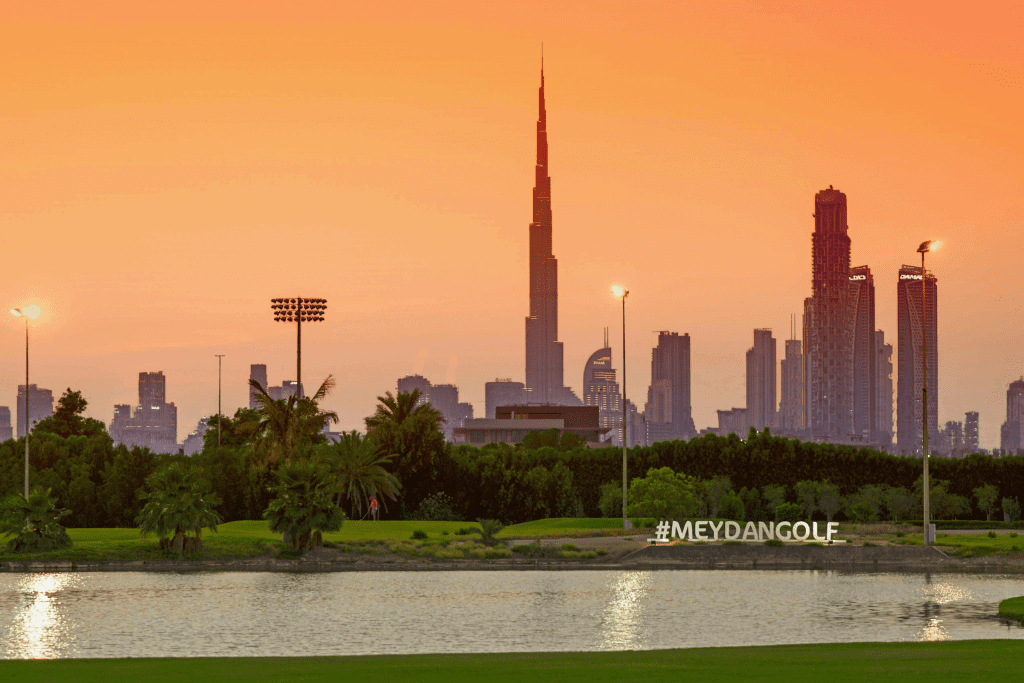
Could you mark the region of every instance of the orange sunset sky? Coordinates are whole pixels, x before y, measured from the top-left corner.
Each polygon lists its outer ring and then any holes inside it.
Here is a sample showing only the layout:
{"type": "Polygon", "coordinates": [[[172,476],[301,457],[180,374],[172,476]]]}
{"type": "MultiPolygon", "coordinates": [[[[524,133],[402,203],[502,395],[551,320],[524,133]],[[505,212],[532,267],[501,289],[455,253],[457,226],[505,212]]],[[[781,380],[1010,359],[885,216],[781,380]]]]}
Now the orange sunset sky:
{"type": "MultiPolygon", "coordinates": [[[[982,447],[998,447],[1007,384],[1024,373],[1022,230],[1024,226],[1024,7],[999,3],[555,2],[260,3],[256,2],[15,2],[0,13],[0,158],[3,309],[37,302],[45,312],[32,326],[32,381],[55,392],[78,388],[90,402],[87,414],[110,424],[115,403],[136,403],[138,372],[164,370],[169,401],[177,403],[179,441],[217,407],[217,358],[222,352],[224,412],[246,403],[249,364],[266,363],[272,385],[295,376],[295,326],[273,322],[268,299],[281,296],[327,297],[327,321],[303,329],[303,378],[309,392],[330,372],[339,384],[325,405],[341,415],[340,429],[356,429],[398,377],[418,371],[434,382],[454,381],[482,417],[485,382],[501,376],[522,381],[540,44],[544,42],[556,254],[559,260],[561,340],[565,343],[566,382],[581,394],[583,365],[610,326],[616,367],[621,373],[620,308],[607,291],[615,281],[628,286],[628,395],[643,405],[657,329],[690,333],[693,413],[697,429],[717,425],[715,409],[745,405],[744,355],[755,327],[773,327],[780,349],[809,289],[813,194],[831,184],[847,194],[853,265],[868,264],[876,277],[877,325],[895,345],[897,269],[918,262],[917,244],[939,238],[946,244],[928,260],[939,279],[939,420],[962,420],[966,410],[980,410],[982,447]]],[[[24,373],[24,326],[7,313],[0,331],[0,405],[12,406],[24,373]]]]}

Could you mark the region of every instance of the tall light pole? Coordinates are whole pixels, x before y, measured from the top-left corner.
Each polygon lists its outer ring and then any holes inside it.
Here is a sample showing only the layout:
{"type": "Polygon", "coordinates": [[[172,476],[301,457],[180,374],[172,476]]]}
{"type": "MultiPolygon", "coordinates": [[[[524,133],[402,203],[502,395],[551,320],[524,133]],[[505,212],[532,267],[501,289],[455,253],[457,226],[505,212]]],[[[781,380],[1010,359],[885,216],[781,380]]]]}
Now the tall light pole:
{"type": "Polygon", "coordinates": [[[282,298],[272,299],[272,307],[275,317],[275,321],[282,322],[297,322],[297,353],[296,394],[298,398],[302,399],[301,368],[301,322],[323,322],[327,300],[320,298],[282,298]]]}
{"type": "Polygon", "coordinates": [[[222,359],[225,354],[215,354],[218,358],[218,446],[221,446],[221,368],[222,359]]]}
{"type": "Polygon", "coordinates": [[[26,359],[26,377],[24,406],[25,414],[25,460],[24,483],[24,495],[27,502],[29,495],[29,438],[30,424],[29,409],[30,405],[29,396],[30,392],[29,377],[29,346],[28,319],[37,319],[41,312],[39,305],[31,305],[21,309],[10,309],[11,313],[18,317],[23,317],[25,321],[26,359]]]}
{"type": "Polygon", "coordinates": [[[628,445],[627,432],[626,373],[626,343],[625,320],[625,304],[629,291],[620,285],[615,285],[611,288],[613,296],[622,300],[623,358],[622,407],[623,444],[622,459],[622,503],[623,529],[629,528],[626,511],[627,501],[627,449],[628,445]]]}
{"type": "Polygon", "coordinates": [[[927,323],[926,288],[927,278],[925,266],[925,254],[941,246],[941,241],[926,241],[921,244],[917,251],[921,254],[922,302],[922,316],[921,320],[922,340],[922,431],[923,441],[922,445],[923,461],[923,532],[925,545],[931,545],[930,531],[930,481],[929,464],[930,458],[928,424],[927,360],[927,323]]]}

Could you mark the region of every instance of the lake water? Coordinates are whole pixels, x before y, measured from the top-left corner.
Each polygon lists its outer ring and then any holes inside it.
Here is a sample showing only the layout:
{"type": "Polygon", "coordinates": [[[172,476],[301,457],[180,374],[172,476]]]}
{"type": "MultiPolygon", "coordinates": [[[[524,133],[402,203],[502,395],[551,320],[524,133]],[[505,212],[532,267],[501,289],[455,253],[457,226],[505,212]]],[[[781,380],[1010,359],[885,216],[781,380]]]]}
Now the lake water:
{"type": "Polygon", "coordinates": [[[1006,575],[849,574],[817,571],[463,571],[457,572],[229,573],[60,573],[0,575],[0,656],[7,658],[259,656],[618,650],[829,642],[951,640],[1024,637],[1024,627],[995,618],[999,600],[1024,594],[1023,577],[1006,575]]]}

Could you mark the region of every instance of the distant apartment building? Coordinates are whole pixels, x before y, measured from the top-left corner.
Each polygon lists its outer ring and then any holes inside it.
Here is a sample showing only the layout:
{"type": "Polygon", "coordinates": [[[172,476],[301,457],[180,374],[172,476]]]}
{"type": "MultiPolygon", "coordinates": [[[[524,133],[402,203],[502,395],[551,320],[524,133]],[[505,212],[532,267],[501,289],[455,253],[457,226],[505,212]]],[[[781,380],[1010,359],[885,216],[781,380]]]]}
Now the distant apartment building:
{"type": "Polygon", "coordinates": [[[854,322],[853,329],[853,437],[862,442],[874,443],[878,441],[877,413],[877,367],[878,357],[875,321],[875,287],[869,266],[859,266],[851,269],[849,275],[854,322]]]}
{"type": "Polygon", "coordinates": [[[696,436],[691,407],[691,349],[689,334],[681,335],[675,332],[661,331],[658,337],[658,345],[652,349],[651,380],[645,412],[647,424],[658,423],[672,425],[663,429],[675,439],[688,439],[696,436]]]}
{"type": "Polygon", "coordinates": [[[4,406],[0,406],[0,442],[1,442],[13,439],[13,429],[11,421],[11,411],[9,407],[4,406]]]}
{"type": "Polygon", "coordinates": [[[893,345],[885,343],[884,332],[880,330],[875,330],[875,350],[877,355],[875,368],[876,374],[876,381],[875,385],[876,395],[875,407],[876,411],[876,437],[875,442],[887,451],[892,445],[894,431],[893,390],[893,345]]]}
{"type": "Polygon", "coordinates": [[[772,426],[775,420],[776,384],[776,359],[777,345],[770,329],[754,329],[754,346],[746,352],[746,396],[747,400],[746,413],[748,425],[754,427],[759,431],[772,426]]]}
{"type": "Polygon", "coordinates": [[[937,279],[929,272],[924,286],[926,290],[926,311],[922,320],[922,275],[920,266],[903,265],[900,270],[897,285],[898,351],[897,412],[897,431],[898,451],[908,455],[921,453],[923,433],[922,428],[922,397],[923,379],[922,356],[923,341],[927,343],[928,429],[932,439],[938,432],[938,408],[939,388],[937,335],[937,279]]]}
{"type": "MultiPolygon", "coordinates": [[[[264,390],[269,392],[269,388],[267,372],[267,366],[264,364],[252,364],[250,367],[250,380],[255,380],[264,390]]],[[[257,391],[251,385],[248,385],[249,404],[249,408],[255,410],[259,409],[259,404],[256,399],[257,391]]]]}
{"type": "Polygon", "coordinates": [[[294,396],[297,398],[304,395],[304,387],[300,387],[299,383],[295,381],[283,381],[280,386],[272,386],[268,387],[267,391],[271,399],[276,400],[286,400],[294,396]]]}
{"type": "Polygon", "coordinates": [[[616,379],[616,371],[612,366],[612,349],[607,344],[607,327],[605,333],[606,346],[592,353],[584,366],[583,379],[583,402],[585,406],[595,406],[599,408],[599,425],[612,430],[612,444],[621,446],[623,441],[622,430],[622,408],[620,387],[616,379]]]}
{"type": "MultiPolygon", "coordinates": [[[[37,387],[34,383],[28,386],[28,412],[30,424],[30,429],[39,421],[48,417],[52,416],[54,400],[51,390],[37,387]]],[[[16,428],[17,438],[24,437],[26,426],[25,422],[26,410],[25,406],[26,394],[26,385],[18,385],[17,404],[17,421],[16,428]]]]}
{"type": "Polygon", "coordinates": [[[940,455],[951,458],[962,458],[966,453],[963,423],[958,421],[947,421],[935,440],[936,446],[934,450],[940,455]]]}
{"type": "MultiPolygon", "coordinates": [[[[194,455],[202,451],[204,446],[205,434],[208,430],[208,425],[209,417],[205,417],[200,419],[195,430],[183,441],[182,446],[185,455],[190,456],[194,455]]],[[[214,420],[213,429],[218,428],[214,420]]]]}
{"type": "Polygon", "coordinates": [[[465,420],[473,417],[473,409],[471,404],[466,402],[459,402],[458,388],[451,384],[434,385],[422,375],[412,375],[401,378],[397,381],[397,389],[399,393],[411,393],[414,389],[420,391],[420,397],[417,401],[417,405],[429,404],[441,414],[443,421],[440,428],[449,442],[455,439],[455,429],[461,427],[465,420]]]}
{"type": "Polygon", "coordinates": [[[166,403],[166,379],[162,371],[139,373],[138,389],[139,401],[133,412],[130,405],[124,404],[115,405],[114,418],[110,426],[110,435],[115,444],[123,444],[129,447],[139,446],[149,448],[152,452],[169,453],[177,452],[177,409],[174,403],[166,403]]]}
{"type": "Polygon", "coordinates": [[[1024,403],[1024,376],[1021,379],[1010,384],[1007,391],[1007,415],[1006,420],[1001,427],[1001,443],[1000,447],[1004,454],[1015,454],[1019,451],[1024,450],[1024,403]]]}
{"type": "Polygon", "coordinates": [[[498,378],[494,381],[485,383],[485,411],[487,419],[495,419],[496,410],[498,406],[505,406],[522,404],[526,402],[526,395],[524,383],[513,381],[509,378],[498,378]]]}
{"type": "Polygon", "coordinates": [[[965,444],[968,454],[980,453],[979,434],[979,413],[975,411],[966,412],[965,418],[964,435],[965,444]]]}
{"type": "Polygon", "coordinates": [[[717,410],[719,426],[717,432],[720,436],[727,436],[730,434],[735,434],[742,439],[746,439],[749,433],[749,425],[747,417],[747,410],[744,408],[734,408],[730,410],[717,410]]]}

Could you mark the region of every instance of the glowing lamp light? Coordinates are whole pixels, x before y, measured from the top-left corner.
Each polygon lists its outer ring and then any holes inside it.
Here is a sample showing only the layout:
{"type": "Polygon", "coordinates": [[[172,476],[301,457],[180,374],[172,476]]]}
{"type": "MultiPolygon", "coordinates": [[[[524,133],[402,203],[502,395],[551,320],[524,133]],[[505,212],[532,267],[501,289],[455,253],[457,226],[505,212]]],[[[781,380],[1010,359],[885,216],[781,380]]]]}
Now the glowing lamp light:
{"type": "Polygon", "coordinates": [[[622,298],[628,294],[628,292],[623,286],[619,285],[613,285],[611,288],[612,295],[616,298],[622,298]]]}
{"type": "Polygon", "coordinates": [[[39,306],[34,304],[21,309],[10,309],[10,312],[16,316],[21,317],[26,317],[33,320],[37,319],[41,314],[41,310],[39,306]]]}

